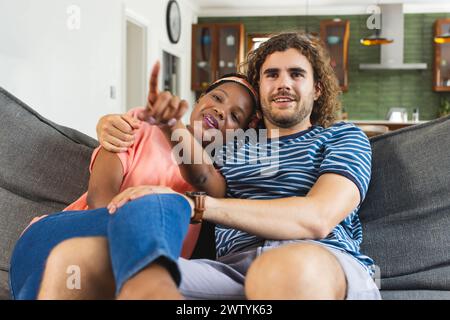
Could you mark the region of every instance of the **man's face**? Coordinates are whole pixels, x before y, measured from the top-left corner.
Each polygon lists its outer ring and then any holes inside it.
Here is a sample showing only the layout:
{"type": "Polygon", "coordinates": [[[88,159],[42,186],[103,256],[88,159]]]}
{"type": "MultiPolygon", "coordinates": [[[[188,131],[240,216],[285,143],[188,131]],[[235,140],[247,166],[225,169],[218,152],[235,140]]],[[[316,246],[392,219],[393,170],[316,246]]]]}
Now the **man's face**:
{"type": "Polygon", "coordinates": [[[265,120],[278,127],[283,128],[290,128],[300,123],[307,118],[308,122],[315,101],[321,93],[315,89],[312,67],[307,58],[295,49],[291,48],[282,52],[275,52],[267,57],[260,70],[260,87],[261,107],[265,120]]]}

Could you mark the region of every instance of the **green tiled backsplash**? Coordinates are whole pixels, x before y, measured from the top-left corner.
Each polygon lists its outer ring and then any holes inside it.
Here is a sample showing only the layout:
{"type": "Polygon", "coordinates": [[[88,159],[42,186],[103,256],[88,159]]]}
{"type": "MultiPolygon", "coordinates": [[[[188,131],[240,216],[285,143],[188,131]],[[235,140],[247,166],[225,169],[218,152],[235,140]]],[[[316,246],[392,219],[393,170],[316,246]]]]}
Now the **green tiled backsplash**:
{"type": "Polygon", "coordinates": [[[348,113],[350,119],[378,120],[385,119],[388,110],[392,107],[406,107],[408,111],[410,120],[413,108],[420,107],[420,120],[428,120],[437,118],[441,97],[450,98],[450,93],[437,93],[432,91],[433,62],[434,54],[432,39],[434,22],[439,18],[450,18],[450,13],[443,13],[439,14],[406,14],[404,30],[404,63],[427,63],[427,70],[359,70],[359,63],[380,63],[380,47],[367,47],[360,45],[359,40],[364,36],[370,35],[372,31],[366,28],[367,15],[332,16],[310,16],[306,18],[301,16],[263,17],[225,17],[199,18],[199,23],[214,22],[240,22],[244,24],[246,34],[245,45],[247,41],[247,33],[272,33],[296,30],[305,30],[305,25],[310,32],[319,32],[320,26],[320,20],[339,18],[350,21],[349,55],[348,59],[349,65],[348,71],[349,83],[348,91],[344,93],[342,99],[344,108],[348,113]]]}

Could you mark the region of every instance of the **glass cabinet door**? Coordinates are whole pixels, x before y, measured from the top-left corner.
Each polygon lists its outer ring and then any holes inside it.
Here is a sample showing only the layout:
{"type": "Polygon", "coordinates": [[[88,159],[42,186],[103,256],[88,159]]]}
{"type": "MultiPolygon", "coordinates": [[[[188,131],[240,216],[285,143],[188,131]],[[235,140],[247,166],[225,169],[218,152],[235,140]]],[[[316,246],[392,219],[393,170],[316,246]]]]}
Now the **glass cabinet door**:
{"type": "Polygon", "coordinates": [[[214,60],[214,27],[211,25],[193,25],[192,36],[192,89],[196,91],[202,91],[214,80],[215,76],[216,68],[213,62],[214,60]]]}
{"type": "MultiPolygon", "coordinates": [[[[450,91],[450,43],[438,43],[435,39],[434,44],[435,48],[434,71],[434,82],[433,87],[434,91],[450,91]]],[[[450,19],[438,19],[435,24],[435,31],[434,38],[447,35],[448,37],[450,34],[450,19]]]]}
{"type": "Polygon", "coordinates": [[[240,60],[240,51],[242,47],[241,43],[242,39],[240,34],[241,30],[239,26],[229,26],[225,25],[219,27],[217,31],[218,33],[218,40],[217,67],[216,79],[224,75],[229,73],[233,73],[237,72],[238,66],[240,60]]]}
{"type": "Polygon", "coordinates": [[[243,23],[207,23],[205,24],[194,24],[192,28],[192,90],[196,92],[197,96],[206,89],[208,85],[216,80],[223,75],[236,72],[239,65],[243,60],[244,46],[243,47],[244,29],[243,23]]]}
{"type": "Polygon", "coordinates": [[[330,56],[330,64],[334,70],[340,86],[343,91],[347,91],[348,87],[348,70],[347,66],[348,62],[348,51],[349,29],[349,21],[335,20],[328,20],[324,21],[321,21],[321,38],[329,52],[330,56]]]}

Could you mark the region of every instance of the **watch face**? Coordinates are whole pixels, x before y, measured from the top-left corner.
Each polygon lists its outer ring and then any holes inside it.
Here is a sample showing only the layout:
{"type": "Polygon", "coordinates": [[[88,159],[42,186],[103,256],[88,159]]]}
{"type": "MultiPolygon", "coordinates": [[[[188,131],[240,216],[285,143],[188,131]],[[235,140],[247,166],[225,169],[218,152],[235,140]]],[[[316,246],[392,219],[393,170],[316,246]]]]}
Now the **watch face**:
{"type": "Polygon", "coordinates": [[[178,4],[175,0],[171,0],[168,4],[167,11],[167,24],[168,34],[169,38],[172,43],[177,43],[179,40],[181,32],[181,15],[180,10],[178,4]]]}

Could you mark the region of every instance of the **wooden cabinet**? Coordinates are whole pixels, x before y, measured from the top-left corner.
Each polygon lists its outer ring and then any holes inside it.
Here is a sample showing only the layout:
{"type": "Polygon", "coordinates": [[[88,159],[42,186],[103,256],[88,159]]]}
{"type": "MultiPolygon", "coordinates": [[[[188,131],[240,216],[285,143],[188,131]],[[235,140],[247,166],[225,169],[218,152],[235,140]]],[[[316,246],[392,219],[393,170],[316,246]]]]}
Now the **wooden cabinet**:
{"type": "MultiPolygon", "coordinates": [[[[433,90],[442,92],[445,91],[450,91],[450,43],[443,43],[441,44],[434,42],[434,68],[433,75],[434,79],[433,84],[433,90]]],[[[434,28],[434,37],[435,37],[450,33],[450,17],[445,19],[440,19],[436,20],[434,28]]]]}
{"type": "Polygon", "coordinates": [[[334,70],[340,85],[342,91],[347,91],[348,87],[348,57],[349,35],[349,20],[344,20],[337,19],[333,20],[322,20],[320,23],[320,36],[328,50],[330,55],[330,62],[334,70]]]}
{"type": "Polygon", "coordinates": [[[237,72],[239,64],[243,62],[244,56],[244,29],[243,24],[237,23],[225,23],[223,24],[193,24],[192,29],[192,90],[197,91],[202,91],[212,82],[227,73],[237,72]]]}

